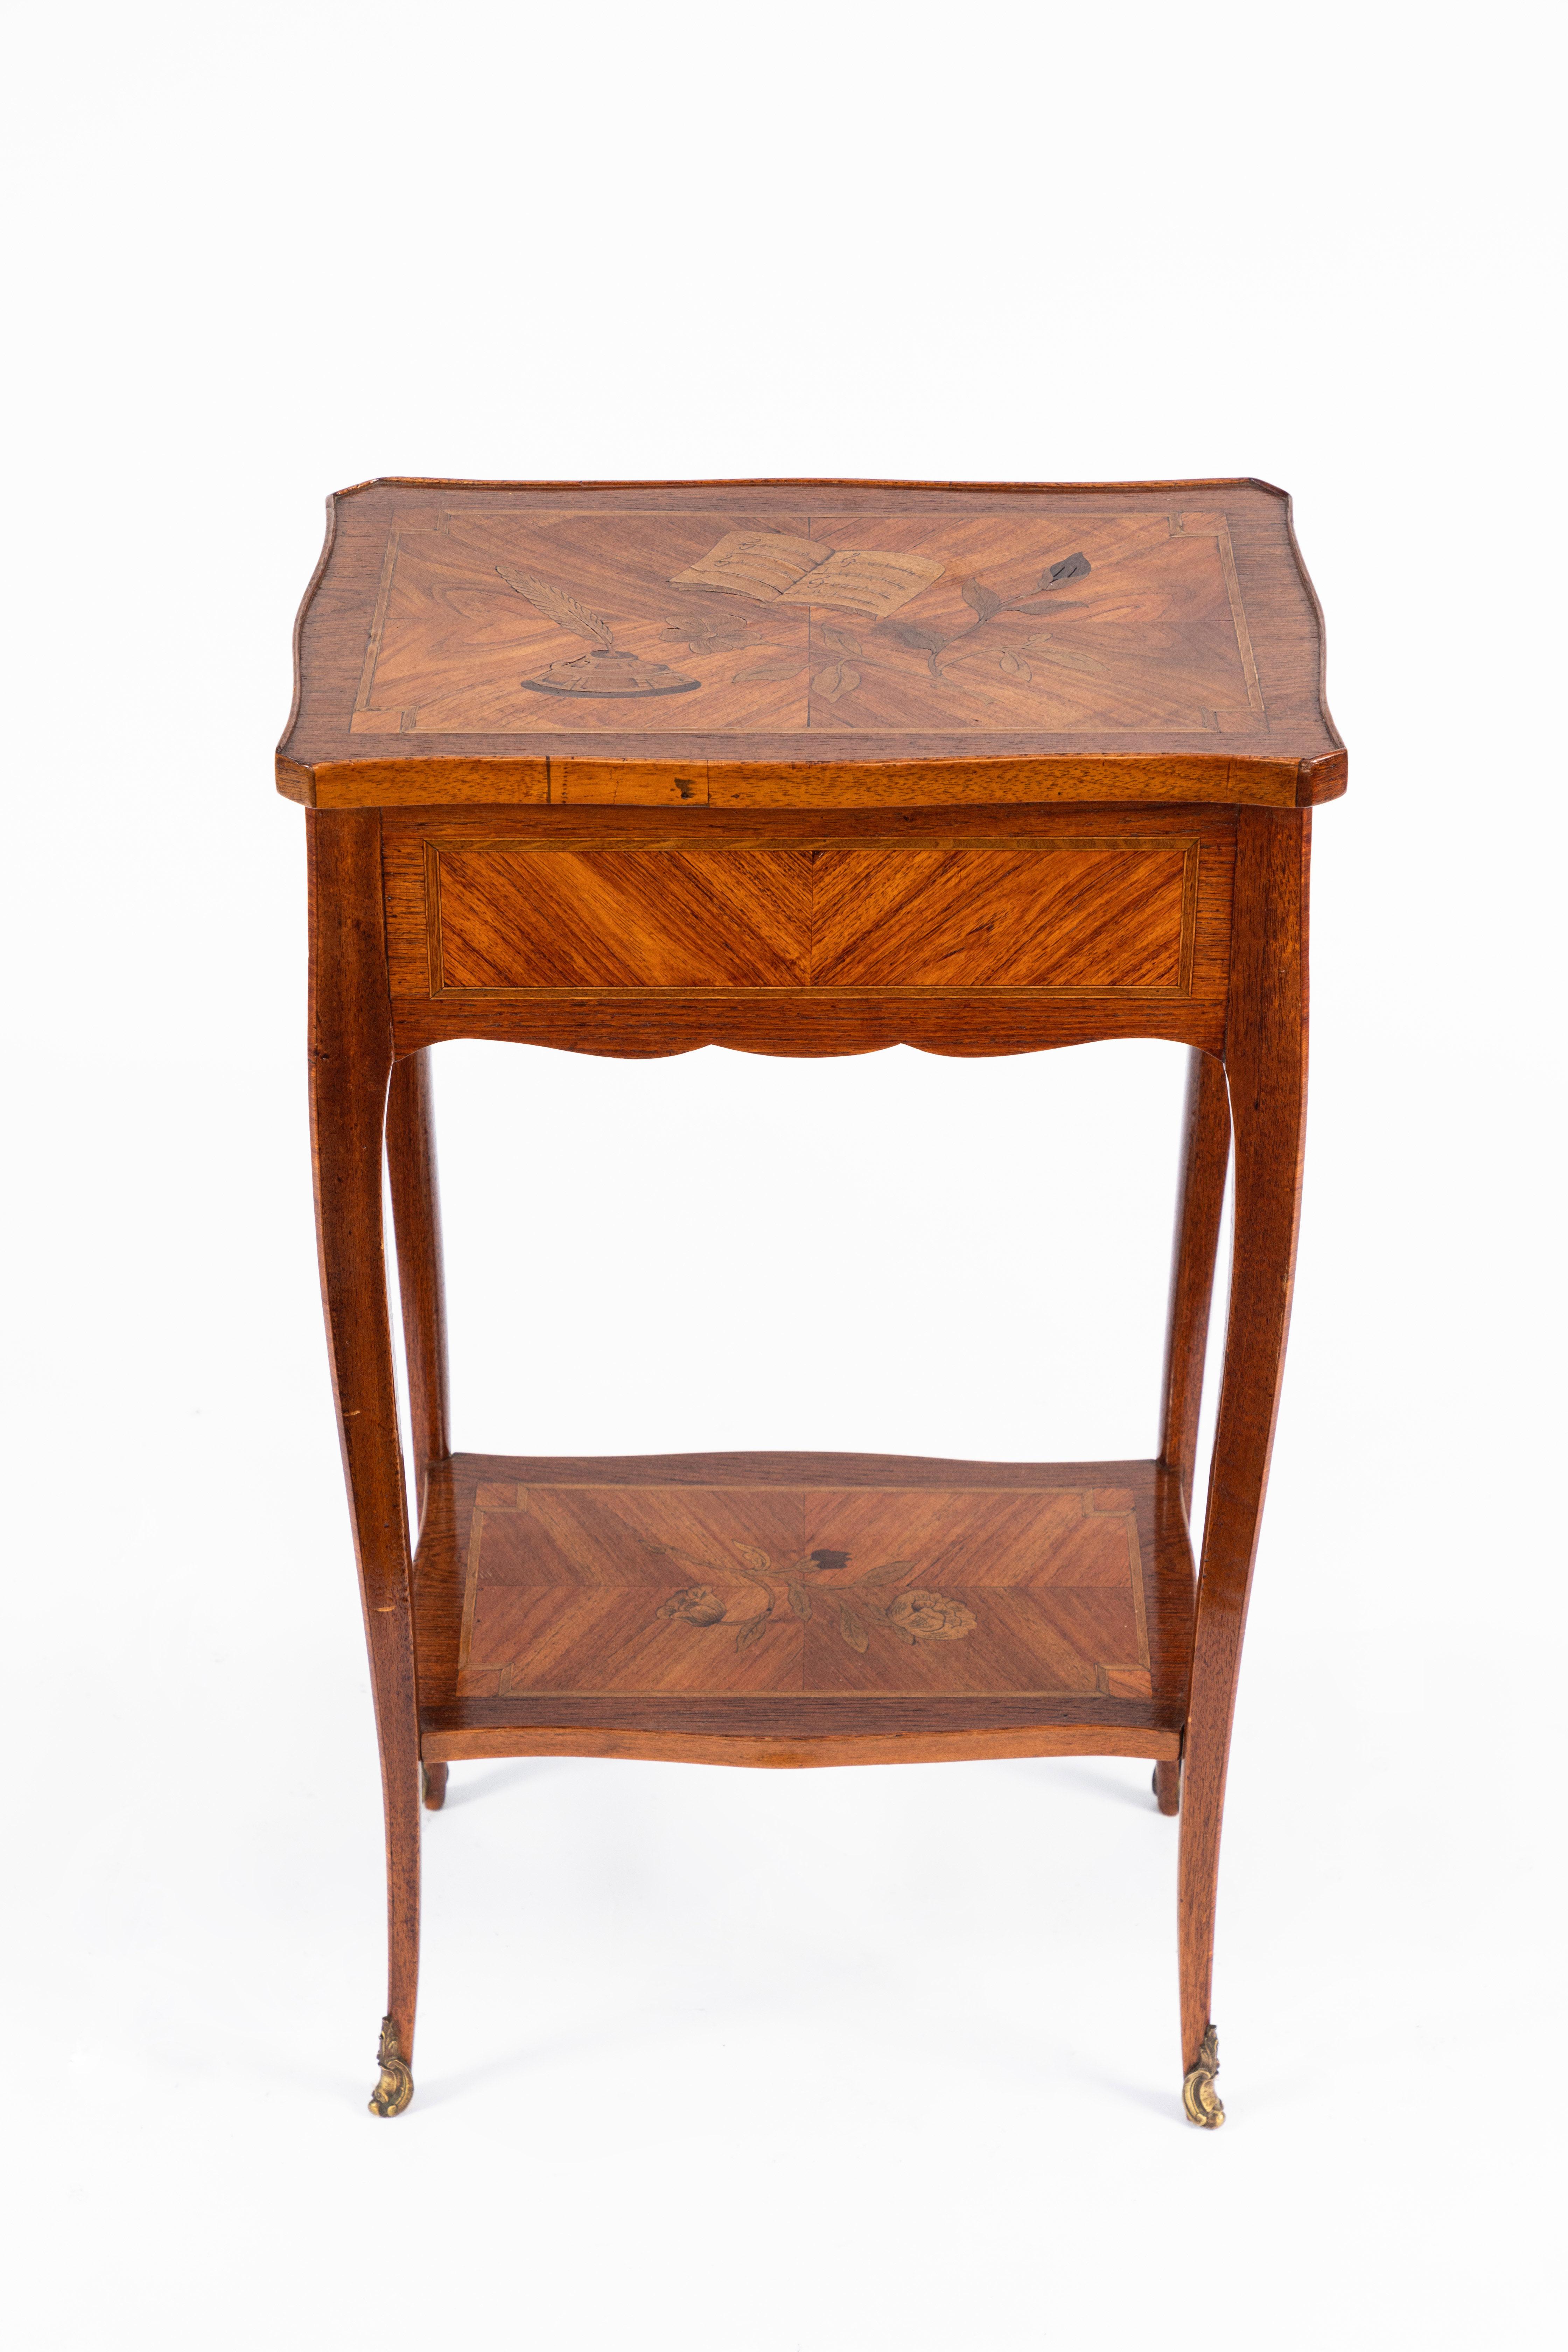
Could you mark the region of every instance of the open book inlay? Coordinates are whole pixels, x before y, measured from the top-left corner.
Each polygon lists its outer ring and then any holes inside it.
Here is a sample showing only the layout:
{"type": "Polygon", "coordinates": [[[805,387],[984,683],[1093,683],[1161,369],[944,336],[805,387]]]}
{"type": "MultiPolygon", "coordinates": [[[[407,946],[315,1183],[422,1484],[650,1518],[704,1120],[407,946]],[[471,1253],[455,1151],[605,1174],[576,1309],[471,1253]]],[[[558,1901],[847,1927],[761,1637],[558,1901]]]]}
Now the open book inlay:
{"type": "Polygon", "coordinates": [[[1269,733],[1225,510],[1119,510],[1072,500],[1061,513],[1022,506],[973,514],[957,504],[880,511],[781,511],[776,529],[756,509],[681,510],[574,505],[408,509],[387,536],[352,724],[353,734],[549,737],[562,758],[603,740],[647,735],[745,741],[753,759],[777,758],[806,733],[922,741],[928,754],[989,740],[1021,749],[1071,738],[1269,733]]]}
{"type": "Polygon", "coordinates": [[[825,549],[822,544],[774,532],[730,532],[690,568],[670,575],[671,585],[733,591],[761,602],[846,608],[884,619],[943,574],[944,564],[918,555],[825,549]]]}

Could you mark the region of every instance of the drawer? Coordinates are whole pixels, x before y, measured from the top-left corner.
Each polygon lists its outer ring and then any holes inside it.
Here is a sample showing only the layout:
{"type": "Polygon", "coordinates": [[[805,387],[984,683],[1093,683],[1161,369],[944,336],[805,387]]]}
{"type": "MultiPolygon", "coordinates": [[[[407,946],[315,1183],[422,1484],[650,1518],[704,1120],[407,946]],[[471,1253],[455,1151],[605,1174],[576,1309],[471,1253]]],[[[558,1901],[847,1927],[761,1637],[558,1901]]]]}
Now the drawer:
{"type": "Polygon", "coordinates": [[[1190,988],[1198,894],[1199,841],[1192,835],[976,842],[826,842],[815,845],[584,846],[512,839],[427,838],[423,844],[424,988],[439,996],[544,991],[692,990],[976,991],[1179,994],[1190,988]]]}

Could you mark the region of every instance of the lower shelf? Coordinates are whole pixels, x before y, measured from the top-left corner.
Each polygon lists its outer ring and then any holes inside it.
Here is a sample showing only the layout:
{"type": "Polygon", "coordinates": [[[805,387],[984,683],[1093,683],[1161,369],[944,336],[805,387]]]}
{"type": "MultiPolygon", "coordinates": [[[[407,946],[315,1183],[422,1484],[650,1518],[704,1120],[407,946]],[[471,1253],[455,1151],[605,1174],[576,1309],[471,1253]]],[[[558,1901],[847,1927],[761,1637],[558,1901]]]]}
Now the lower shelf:
{"type": "Polygon", "coordinates": [[[784,1765],[1071,1753],[1175,1757],[1184,1716],[1192,1643],[1194,1564],[1176,1475],[1152,1463],[1006,1465],[851,1454],[749,1454],[585,1459],[458,1455],[433,1469],[414,1580],[422,1752],[428,1760],[553,1753],[784,1765]]]}

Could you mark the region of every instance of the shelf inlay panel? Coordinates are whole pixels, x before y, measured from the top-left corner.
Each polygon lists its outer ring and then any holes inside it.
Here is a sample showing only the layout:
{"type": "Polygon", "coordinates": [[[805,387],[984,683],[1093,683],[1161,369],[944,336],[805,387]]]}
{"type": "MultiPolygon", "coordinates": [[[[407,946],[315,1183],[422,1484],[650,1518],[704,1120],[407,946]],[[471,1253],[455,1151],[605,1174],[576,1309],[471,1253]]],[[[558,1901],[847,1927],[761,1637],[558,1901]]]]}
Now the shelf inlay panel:
{"type": "Polygon", "coordinates": [[[468,1550],[457,1695],[477,1698],[567,1694],[1034,1695],[1150,1698],[1152,1690],[1143,1568],[1131,1491],[1123,1488],[909,1488],[564,1485],[528,1486],[503,1481],[479,1485],[468,1550]]]}

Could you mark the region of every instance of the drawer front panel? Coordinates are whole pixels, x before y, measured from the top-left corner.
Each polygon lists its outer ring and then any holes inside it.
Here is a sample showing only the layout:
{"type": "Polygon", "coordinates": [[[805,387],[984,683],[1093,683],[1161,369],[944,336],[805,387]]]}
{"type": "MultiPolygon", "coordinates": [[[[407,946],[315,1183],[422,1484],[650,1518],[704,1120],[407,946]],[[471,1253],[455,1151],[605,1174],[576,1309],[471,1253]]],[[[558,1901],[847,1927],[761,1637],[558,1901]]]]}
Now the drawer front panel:
{"type": "Polygon", "coordinates": [[[810,860],[795,852],[433,852],[428,866],[432,977],[437,991],[551,988],[797,988],[810,984],[810,860]]]}
{"type": "Polygon", "coordinates": [[[1190,946],[1191,921],[1184,919],[1190,844],[1132,848],[1117,845],[1029,850],[829,850],[820,853],[813,867],[812,979],[815,985],[865,987],[913,986],[1175,990],[1183,986],[1184,945],[1190,946]]]}
{"type": "Polygon", "coordinates": [[[1197,894],[1198,843],[1187,837],[966,845],[583,851],[495,844],[425,845],[429,992],[439,995],[567,990],[907,990],[1183,994],[1190,986],[1197,894]]]}

